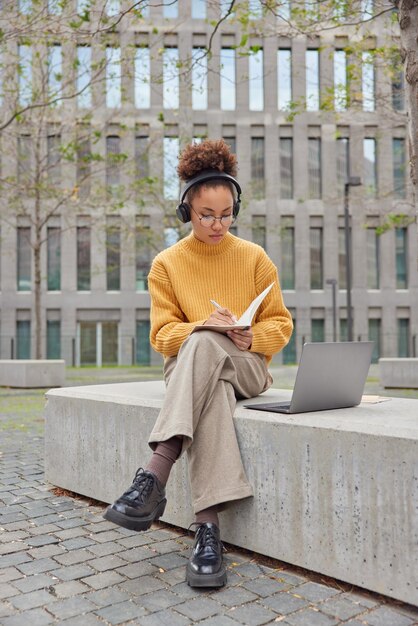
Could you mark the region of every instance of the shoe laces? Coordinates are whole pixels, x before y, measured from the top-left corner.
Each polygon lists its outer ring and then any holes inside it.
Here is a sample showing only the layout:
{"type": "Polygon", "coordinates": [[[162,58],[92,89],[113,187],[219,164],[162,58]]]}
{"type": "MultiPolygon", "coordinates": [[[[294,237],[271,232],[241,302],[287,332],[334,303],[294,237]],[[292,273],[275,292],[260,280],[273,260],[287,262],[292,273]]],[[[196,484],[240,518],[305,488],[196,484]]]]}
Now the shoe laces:
{"type": "Polygon", "coordinates": [[[223,552],[227,552],[227,551],[223,544],[217,537],[213,529],[205,523],[194,522],[189,525],[188,530],[190,530],[192,526],[197,526],[195,537],[196,541],[201,540],[202,544],[205,548],[209,547],[216,551],[219,543],[223,552]]]}
{"type": "Polygon", "coordinates": [[[123,494],[123,498],[129,501],[135,500],[137,499],[143,502],[152,490],[154,485],[154,476],[150,473],[146,472],[143,468],[139,468],[136,473],[132,484],[130,488],[123,494]]]}

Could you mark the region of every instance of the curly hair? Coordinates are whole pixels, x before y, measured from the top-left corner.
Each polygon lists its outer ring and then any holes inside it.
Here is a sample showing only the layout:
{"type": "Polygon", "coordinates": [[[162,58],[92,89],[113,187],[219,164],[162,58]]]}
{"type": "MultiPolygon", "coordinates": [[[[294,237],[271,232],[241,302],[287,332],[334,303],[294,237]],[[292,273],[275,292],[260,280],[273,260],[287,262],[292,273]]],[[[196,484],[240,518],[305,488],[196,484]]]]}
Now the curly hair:
{"type": "Polygon", "coordinates": [[[187,145],[180,155],[177,171],[180,178],[184,183],[205,170],[218,170],[236,177],[237,171],[237,160],[235,154],[232,153],[229,146],[223,139],[217,140],[210,140],[208,139],[201,142],[187,145]]]}

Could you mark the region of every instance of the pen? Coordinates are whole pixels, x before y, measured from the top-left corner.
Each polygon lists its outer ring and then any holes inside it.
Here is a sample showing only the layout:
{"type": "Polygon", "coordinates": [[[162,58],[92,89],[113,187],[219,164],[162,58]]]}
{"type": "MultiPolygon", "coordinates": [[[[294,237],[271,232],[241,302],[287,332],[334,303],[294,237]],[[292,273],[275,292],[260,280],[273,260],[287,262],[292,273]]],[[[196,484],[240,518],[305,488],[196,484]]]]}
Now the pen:
{"type": "MultiPolygon", "coordinates": [[[[221,309],[224,308],[215,301],[211,299],[210,301],[217,309],[221,309]]],[[[237,322],[237,318],[234,316],[233,315],[232,319],[235,324],[237,322]]]]}

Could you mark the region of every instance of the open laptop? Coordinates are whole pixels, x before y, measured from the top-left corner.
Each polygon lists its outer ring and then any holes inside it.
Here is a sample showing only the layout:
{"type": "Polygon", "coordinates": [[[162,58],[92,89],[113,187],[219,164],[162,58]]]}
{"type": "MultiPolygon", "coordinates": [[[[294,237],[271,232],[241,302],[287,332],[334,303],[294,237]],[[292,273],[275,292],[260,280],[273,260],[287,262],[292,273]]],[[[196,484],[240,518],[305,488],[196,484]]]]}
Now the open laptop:
{"type": "Polygon", "coordinates": [[[328,342],[323,343],[304,343],[291,400],[290,402],[277,402],[245,404],[246,408],[283,413],[298,413],[355,406],[360,403],[372,356],[373,342],[328,342]]]}

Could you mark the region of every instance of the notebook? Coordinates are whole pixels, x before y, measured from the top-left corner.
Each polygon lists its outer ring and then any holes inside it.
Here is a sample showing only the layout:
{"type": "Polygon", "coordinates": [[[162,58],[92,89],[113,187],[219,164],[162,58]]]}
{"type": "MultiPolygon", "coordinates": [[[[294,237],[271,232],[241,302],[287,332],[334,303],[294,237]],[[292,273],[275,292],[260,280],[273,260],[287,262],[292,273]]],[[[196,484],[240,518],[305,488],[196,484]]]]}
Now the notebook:
{"type": "Polygon", "coordinates": [[[327,342],[323,343],[304,343],[291,400],[290,402],[277,402],[244,404],[245,408],[282,413],[299,413],[355,406],[360,403],[372,357],[373,342],[327,342]]]}

